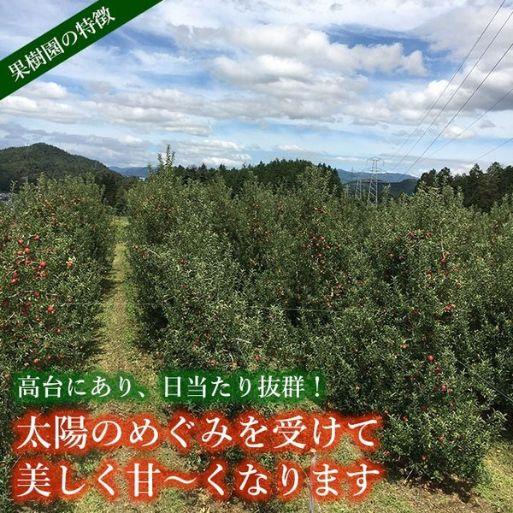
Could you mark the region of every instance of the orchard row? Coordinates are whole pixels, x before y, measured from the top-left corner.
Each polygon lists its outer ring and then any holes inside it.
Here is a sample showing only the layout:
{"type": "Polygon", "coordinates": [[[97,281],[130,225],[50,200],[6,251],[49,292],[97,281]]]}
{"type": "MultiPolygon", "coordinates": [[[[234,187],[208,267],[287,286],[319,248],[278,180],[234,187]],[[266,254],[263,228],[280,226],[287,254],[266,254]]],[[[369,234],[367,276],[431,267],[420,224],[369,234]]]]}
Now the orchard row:
{"type": "Polygon", "coordinates": [[[109,215],[103,204],[101,192],[93,182],[68,179],[61,181],[42,180],[36,185],[28,185],[15,195],[11,203],[0,208],[0,467],[0,511],[9,511],[7,486],[10,456],[8,446],[11,436],[11,421],[20,411],[11,398],[11,375],[26,368],[83,369],[85,359],[94,349],[96,318],[99,311],[103,279],[110,264],[111,243],[109,235],[109,215]]]}
{"type": "Polygon", "coordinates": [[[473,482],[481,476],[483,459],[513,403],[502,391],[513,390],[513,224],[511,204],[506,202],[487,215],[465,208],[453,190],[421,190],[413,197],[383,203],[378,208],[360,204],[332,189],[331,175],[322,169],[310,169],[296,185],[285,189],[247,180],[241,190],[233,191],[222,181],[185,181],[174,172],[171,162],[162,163],[159,170],[132,190],[129,199],[129,250],[133,286],[145,348],[151,350],[163,368],[243,370],[295,368],[326,372],[327,407],[353,416],[372,411],[382,413],[385,424],[380,458],[392,469],[438,481],[455,477],[473,482]]]}

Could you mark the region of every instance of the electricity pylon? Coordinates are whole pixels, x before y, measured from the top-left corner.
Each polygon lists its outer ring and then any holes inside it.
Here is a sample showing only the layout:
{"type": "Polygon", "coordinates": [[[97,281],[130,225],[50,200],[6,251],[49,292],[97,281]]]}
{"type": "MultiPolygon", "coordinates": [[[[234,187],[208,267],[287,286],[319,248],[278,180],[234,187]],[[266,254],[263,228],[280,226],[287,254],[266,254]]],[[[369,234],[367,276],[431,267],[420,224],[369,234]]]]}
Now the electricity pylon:
{"type": "Polygon", "coordinates": [[[357,179],[356,188],[356,193],[355,195],[358,200],[361,200],[363,195],[362,186],[362,182],[361,178],[359,178],[357,179]]]}
{"type": "Polygon", "coordinates": [[[371,175],[369,179],[369,183],[367,199],[368,203],[377,206],[379,197],[379,186],[378,173],[382,172],[383,166],[383,160],[376,157],[368,160],[373,164],[370,170],[371,175]]]}

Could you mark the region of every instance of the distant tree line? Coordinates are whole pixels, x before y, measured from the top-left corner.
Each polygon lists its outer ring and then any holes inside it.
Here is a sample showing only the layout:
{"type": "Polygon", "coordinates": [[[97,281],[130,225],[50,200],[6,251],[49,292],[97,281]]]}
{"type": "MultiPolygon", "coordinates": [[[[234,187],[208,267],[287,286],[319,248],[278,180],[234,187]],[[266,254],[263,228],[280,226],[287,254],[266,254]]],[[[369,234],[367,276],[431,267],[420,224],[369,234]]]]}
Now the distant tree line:
{"type": "Polygon", "coordinates": [[[513,166],[502,167],[499,163],[495,162],[484,172],[478,164],[474,165],[468,174],[457,175],[453,175],[450,169],[446,167],[439,171],[432,170],[423,174],[418,182],[416,190],[420,188],[429,187],[441,188],[448,185],[463,194],[463,202],[466,207],[475,207],[484,211],[489,211],[493,205],[504,197],[513,194],[513,166]]]}
{"type": "Polygon", "coordinates": [[[336,169],[326,164],[315,165],[310,161],[299,159],[294,160],[276,159],[268,163],[261,162],[255,165],[245,165],[241,168],[229,168],[224,165],[214,168],[208,167],[204,164],[198,167],[194,166],[190,167],[178,166],[173,167],[175,174],[181,177],[186,183],[192,181],[208,182],[219,178],[235,193],[241,192],[245,182],[252,178],[260,184],[288,188],[295,187],[304,173],[311,167],[316,167],[324,174],[329,177],[329,184],[336,190],[342,190],[341,183],[336,169]]]}

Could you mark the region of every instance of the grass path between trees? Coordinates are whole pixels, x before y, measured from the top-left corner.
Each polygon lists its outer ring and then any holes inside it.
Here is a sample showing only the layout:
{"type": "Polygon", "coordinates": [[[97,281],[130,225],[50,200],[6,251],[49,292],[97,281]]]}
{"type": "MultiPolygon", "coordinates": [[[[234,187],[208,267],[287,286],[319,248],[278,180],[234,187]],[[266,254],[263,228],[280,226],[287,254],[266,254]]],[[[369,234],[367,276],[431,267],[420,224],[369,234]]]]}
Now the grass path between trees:
{"type": "MultiPolygon", "coordinates": [[[[513,513],[513,443],[501,441],[497,443],[489,455],[486,463],[490,478],[488,482],[479,486],[471,495],[462,498],[456,494],[448,494],[402,483],[382,483],[367,502],[358,506],[351,506],[344,502],[334,505],[317,506],[316,512],[321,513],[469,513],[473,512],[496,513],[513,513]]],[[[89,367],[109,373],[124,371],[131,373],[137,381],[151,389],[156,390],[156,369],[152,357],[139,349],[136,344],[137,332],[134,321],[130,313],[129,297],[126,278],[129,271],[122,234],[127,227],[125,219],[115,219],[116,245],[110,286],[104,300],[103,310],[101,315],[100,348],[99,354],[89,367]]],[[[97,492],[91,492],[74,506],[73,513],[130,513],[134,512],[171,513],[242,513],[253,510],[240,504],[215,504],[202,494],[186,495],[167,489],[156,503],[145,505],[130,504],[124,492],[119,502],[107,503],[97,492]]],[[[93,408],[93,414],[112,413],[124,416],[140,412],[151,413],[164,422],[163,405],[154,395],[150,400],[143,403],[107,403],[93,408]]],[[[184,469],[186,464],[171,448],[162,448],[149,454],[171,468],[184,469]]],[[[308,512],[308,503],[306,499],[286,506],[282,510],[290,513],[308,512]]],[[[124,448],[111,455],[122,465],[135,454],[124,448]]],[[[94,471],[100,459],[93,457],[84,461],[82,468],[87,474],[94,471]]],[[[277,508],[257,510],[263,512],[276,513],[277,508]]]]}
{"type": "MultiPolygon", "coordinates": [[[[115,219],[116,242],[112,273],[101,316],[100,346],[97,359],[91,363],[91,368],[108,373],[127,372],[133,375],[138,383],[156,391],[157,374],[151,356],[139,350],[136,345],[136,330],[128,306],[128,293],[126,280],[128,270],[123,233],[126,228],[126,221],[122,219],[115,219]]],[[[96,492],[89,492],[74,508],[74,513],[130,513],[134,512],[177,513],[188,511],[184,506],[181,495],[172,490],[166,491],[156,504],[140,505],[130,504],[123,489],[119,502],[108,503],[96,492]]],[[[161,404],[155,395],[145,402],[109,402],[93,408],[92,414],[112,413],[123,417],[138,413],[151,413],[164,422],[161,404]]],[[[173,468],[177,463],[177,456],[171,449],[163,448],[145,455],[157,458],[160,462],[173,468]]],[[[140,455],[125,449],[120,449],[111,455],[122,467],[132,456],[140,455]]],[[[93,458],[83,463],[84,472],[94,471],[99,459],[93,458]]]]}

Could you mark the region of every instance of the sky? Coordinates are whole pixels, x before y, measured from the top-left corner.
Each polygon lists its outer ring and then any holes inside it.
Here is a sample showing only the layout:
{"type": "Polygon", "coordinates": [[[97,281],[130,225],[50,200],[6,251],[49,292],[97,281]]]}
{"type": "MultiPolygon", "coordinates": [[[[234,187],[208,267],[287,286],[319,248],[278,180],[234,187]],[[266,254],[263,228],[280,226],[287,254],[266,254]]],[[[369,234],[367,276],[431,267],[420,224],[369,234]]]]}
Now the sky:
{"type": "MultiPolygon", "coordinates": [[[[500,0],[252,0],[163,0],[160,4],[0,102],[0,148],[44,142],[113,166],[143,166],[156,161],[156,155],[170,145],[180,165],[240,166],[280,158],[302,158],[344,169],[367,170],[370,157],[380,157],[383,170],[419,175],[429,169],[447,166],[458,173],[467,171],[477,160],[484,169],[492,162],[513,163],[513,119],[513,50],[506,55],[473,97],[473,93],[513,41],[513,2],[507,0],[485,34],[463,66],[463,60],[500,4],[500,0]],[[507,144],[482,158],[478,158],[503,143],[507,144]],[[501,34],[492,40],[506,21],[501,34]]],[[[15,9],[10,2],[0,2],[0,60],[92,3],[88,0],[17,0],[15,9]]]]}

